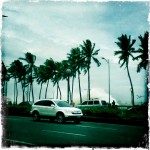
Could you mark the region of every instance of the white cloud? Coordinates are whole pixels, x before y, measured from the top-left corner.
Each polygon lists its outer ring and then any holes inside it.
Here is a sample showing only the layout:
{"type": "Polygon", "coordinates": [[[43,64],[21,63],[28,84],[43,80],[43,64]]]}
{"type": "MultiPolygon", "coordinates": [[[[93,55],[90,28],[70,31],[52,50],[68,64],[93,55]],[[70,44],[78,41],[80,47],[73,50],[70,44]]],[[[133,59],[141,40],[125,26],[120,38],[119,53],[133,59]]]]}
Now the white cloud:
{"type": "MultiPolygon", "coordinates": [[[[109,3],[74,3],[46,1],[42,1],[38,3],[31,3],[26,1],[10,2],[12,1],[3,4],[3,13],[7,13],[8,18],[3,21],[3,32],[4,34],[2,38],[3,44],[4,57],[5,63],[11,62],[19,57],[24,57],[24,53],[28,51],[37,56],[37,60],[36,64],[42,64],[47,59],[52,58],[56,61],[66,59],[66,54],[69,53],[70,49],[77,46],[83,42],[83,40],[90,39],[94,43],[96,43],[96,49],[100,49],[98,59],[103,63],[99,69],[93,62],[91,70],[91,88],[93,90],[94,95],[99,96],[105,98],[109,95],[105,92],[107,88],[107,63],[101,61],[101,56],[110,59],[111,71],[111,85],[114,90],[111,96],[118,97],[115,99],[126,99],[124,95],[119,95],[114,88],[116,83],[120,91],[123,91],[126,86],[122,84],[122,80],[128,83],[128,79],[125,71],[118,65],[118,57],[114,55],[114,51],[119,49],[115,43],[114,43],[121,34],[131,34],[135,39],[144,30],[148,30],[147,20],[143,20],[146,18],[147,8],[143,3],[125,3],[119,2],[109,3]],[[126,11],[131,13],[127,15],[126,11]],[[143,21],[139,20],[140,17],[143,21]]],[[[136,72],[136,68],[137,62],[132,62],[131,60],[130,64],[132,76],[135,78],[139,77],[136,72]]],[[[83,89],[87,87],[87,76],[82,76],[82,85],[83,89]]],[[[143,82],[141,79],[137,84],[141,86],[143,82]]],[[[85,97],[87,92],[83,91],[85,97]]],[[[130,95],[127,95],[128,99],[130,99],[130,95]]]]}

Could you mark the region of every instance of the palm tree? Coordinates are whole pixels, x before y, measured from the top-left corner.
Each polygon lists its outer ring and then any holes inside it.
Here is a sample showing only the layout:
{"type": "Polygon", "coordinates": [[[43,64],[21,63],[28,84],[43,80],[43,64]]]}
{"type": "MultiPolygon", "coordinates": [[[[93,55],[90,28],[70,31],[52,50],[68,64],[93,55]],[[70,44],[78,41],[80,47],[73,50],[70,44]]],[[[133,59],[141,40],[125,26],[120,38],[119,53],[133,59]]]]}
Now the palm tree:
{"type": "Polygon", "coordinates": [[[9,76],[8,71],[3,61],[2,62],[2,81],[1,79],[2,83],[1,81],[2,85],[2,94],[3,96],[7,96],[7,85],[10,78],[10,74],[9,76]]]}
{"type": "MultiPolygon", "coordinates": [[[[140,43],[140,48],[135,52],[140,54],[133,59],[135,60],[139,60],[139,59],[141,60],[138,65],[137,68],[137,72],[140,72],[142,68],[146,70],[148,74],[148,66],[149,59],[147,58],[149,58],[148,54],[149,56],[148,48],[148,44],[149,32],[145,31],[147,32],[145,32],[143,37],[140,35],[138,38],[140,39],[141,45],[140,43]]],[[[148,82],[148,75],[147,73],[146,76],[147,81],[145,82],[146,84],[146,88],[147,96],[146,100],[148,97],[148,86],[147,88],[148,82]]]]}
{"type": "Polygon", "coordinates": [[[56,95],[56,99],[58,99],[58,90],[59,92],[60,98],[61,100],[62,96],[59,84],[60,80],[62,80],[62,75],[63,73],[62,66],[61,62],[55,62],[55,68],[56,66],[54,73],[54,77],[53,75],[52,81],[55,87],[56,84],[57,86],[57,90],[55,91],[57,91],[56,95]]]}
{"type": "Polygon", "coordinates": [[[46,76],[45,72],[46,74],[46,69],[45,65],[40,65],[40,66],[36,68],[35,73],[37,79],[37,83],[40,84],[40,89],[39,96],[39,100],[41,98],[41,94],[43,82],[44,84],[47,80],[46,76]]]}
{"type": "Polygon", "coordinates": [[[72,74],[72,72],[70,64],[68,60],[63,60],[61,63],[62,76],[62,80],[63,79],[67,80],[67,99],[68,103],[73,102],[71,101],[72,99],[71,100],[72,95],[71,97],[70,83],[70,78],[72,74]]]}
{"type": "Polygon", "coordinates": [[[67,55],[68,61],[71,67],[72,81],[72,87],[71,94],[72,92],[71,98],[71,102],[73,102],[73,98],[74,84],[74,80],[76,76],[76,71],[75,62],[76,64],[75,60],[74,55],[75,57],[74,51],[75,50],[71,49],[70,54],[67,54],[68,56],[67,55]]]}
{"type": "Polygon", "coordinates": [[[126,69],[127,67],[127,72],[129,79],[131,87],[131,102],[134,107],[134,91],[132,82],[129,71],[129,58],[132,57],[132,60],[134,58],[132,54],[133,53],[135,52],[135,48],[134,50],[133,46],[136,41],[135,39],[131,40],[131,36],[127,37],[126,33],[124,36],[122,33],[122,36],[118,37],[118,42],[115,42],[118,46],[120,49],[120,50],[114,52],[114,55],[119,55],[119,64],[121,64],[121,66],[119,67],[121,67],[125,65],[126,69]]]}
{"type": "Polygon", "coordinates": [[[80,45],[80,46],[82,50],[82,61],[84,61],[84,64],[83,65],[85,73],[88,72],[88,98],[90,101],[90,73],[91,61],[93,60],[97,65],[99,67],[101,63],[99,61],[95,56],[99,54],[98,53],[100,49],[96,50],[94,50],[95,48],[95,43],[93,43],[93,45],[91,41],[87,39],[86,41],[83,41],[83,45],[80,45]]]}
{"type": "Polygon", "coordinates": [[[56,68],[54,60],[51,58],[49,59],[47,59],[44,64],[45,64],[45,76],[47,80],[47,84],[45,94],[45,99],[47,96],[47,91],[49,84],[49,80],[51,80],[53,78],[55,70],[56,70],[56,68]]]}
{"type": "Polygon", "coordinates": [[[26,66],[23,66],[22,62],[18,63],[18,65],[19,69],[20,67],[18,74],[18,82],[21,82],[23,96],[22,101],[25,102],[25,89],[27,86],[28,85],[27,80],[27,73],[26,66]]]}
{"type": "MultiPolygon", "coordinates": [[[[73,82],[75,77],[76,77],[76,71],[78,74],[78,79],[79,88],[80,102],[81,105],[82,101],[82,96],[81,91],[80,76],[81,72],[80,71],[82,68],[82,63],[83,63],[81,55],[81,51],[79,47],[75,47],[77,48],[72,48],[69,54],[67,54],[68,56],[69,63],[71,64],[73,73],[73,82]]],[[[73,98],[73,84],[72,86],[72,100],[73,98]]]]}
{"type": "Polygon", "coordinates": [[[25,61],[28,63],[28,69],[27,67],[28,71],[28,80],[30,85],[29,98],[29,102],[30,100],[30,93],[32,90],[32,99],[34,103],[34,99],[33,86],[33,73],[35,66],[34,64],[36,60],[36,56],[28,52],[26,53],[25,54],[25,58],[18,58],[25,61]]]}
{"type": "Polygon", "coordinates": [[[18,91],[17,84],[18,83],[17,78],[19,78],[20,67],[20,63],[22,63],[18,60],[16,60],[11,63],[9,68],[8,69],[9,74],[10,72],[10,77],[13,78],[14,78],[14,103],[17,104],[18,91]]]}
{"type": "Polygon", "coordinates": [[[140,72],[142,68],[146,70],[148,65],[148,42],[149,34],[147,31],[145,32],[143,38],[141,35],[137,38],[139,38],[141,43],[140,48],[136,51],[135,52],[140,54],[133,59],[137,60],[139,59],[142,61],[138,64],[137,71],[138,72],[140,72]]]}

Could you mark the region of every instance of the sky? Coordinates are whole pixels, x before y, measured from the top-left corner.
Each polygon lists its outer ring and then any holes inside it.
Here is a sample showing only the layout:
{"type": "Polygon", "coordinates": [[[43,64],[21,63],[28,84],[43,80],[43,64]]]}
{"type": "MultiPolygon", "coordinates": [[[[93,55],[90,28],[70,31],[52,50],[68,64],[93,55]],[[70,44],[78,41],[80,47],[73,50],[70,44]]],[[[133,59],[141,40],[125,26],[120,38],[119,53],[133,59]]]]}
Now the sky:
{"type": "MultiPolygon", "coordinates": [[[[52,58],[56,61],[61,61],[67,59],[67,53],[69,53],[72,48],[77,47],[87,39],[90,39],[92,43],[96,43],[95,50],[100,49],[99,53],[97,57],[101,63],[101,67],[97,67],[92,61],[91,68],[91,97],[98,97],[107,101],[108,101],[108,65],[105,60],[100,58],[103,57],[110,60],[110,71],[111,101],[114,100],[120,104],[131,104],[130,84],[125,67],[121,68],[118,62],[118,56],[114,56],[114,51],[119,50],[115,42],[118,42],[117,38],[124,34],[131,35],[132,40],[136,38],[135,49],[138,49],[140,43],[138,37],[139,35],[143,35],[145,31],[149,31],[149,24],[148,20],[149,14],[149,2],[124,2],[120,1],[116,2],[108,1],[110,2],[86,2],[88,1],[81,2],[40,0],[42,1],[33,2],[26,0],[15,0],[7,1],[9,0],[3,2],[2,7],[2,14],[9,17],[2,17],[1,45],[2,53],[1,51],[2,59],[7,67],[12,62],[20,57],[24,57],[25,52],[29,52],[36,55],[36,60],[35,65],[38,66],[43,64],[46,59],[52,58]]],[[[136,72],[138,61],[134,61],[130,60],[129,64],[129,68],[134,89],[135,99],[135,104],[144,102],[146,93],[145,92],[145,88],[147,73],[143,70],[139,73],[136,72]],[[141,95],[141,98],[137,97],[141,95]]],[[[85,100],[87,96],[87,75],[81,74],[81,80],[82,94],[85,100]]],[[[60,87],[62,90],[63,99],[66,99],[67,93],[66,91],[67,87],[66,81],[60,81],[60,87]]],[[[13,98],[13,79],[11,79],[8,85],[8,98],[12,100],[13,98]]],[[[75,87],[74,97],[75,103],[78,103],[79,98],[78,87],[78,83],[76,78],[75,83],[75,87]]],[[[53,97],[56,93],[56,88],[50,83],[48,91],[48,97],[53,97]]],[[[39,91],[40,86],[34,83],[34,94],[36,99],[38,99],[39,91]]],[[[20,89],[19,99],[21,100],[22,96],[21,86],[20,89]]],[[[45,86],[43,88],[43,98],[44,96],[45,86]]]]}

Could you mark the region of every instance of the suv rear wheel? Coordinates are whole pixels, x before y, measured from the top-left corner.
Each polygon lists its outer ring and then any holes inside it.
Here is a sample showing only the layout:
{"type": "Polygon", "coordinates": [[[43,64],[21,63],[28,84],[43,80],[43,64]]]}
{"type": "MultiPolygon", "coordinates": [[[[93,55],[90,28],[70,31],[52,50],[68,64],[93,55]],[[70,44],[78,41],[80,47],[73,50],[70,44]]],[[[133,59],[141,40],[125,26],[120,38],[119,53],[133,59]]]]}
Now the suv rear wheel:
{"type": "Polygon", "coordinates": [[[60,124],[65,122],[65,118],[63,114],[62,113],[58,113],[56,117],[58,123],[60,124]]]}
{"type": "Polygon", "coordinates": [[[32,117],[34,121],[39,121],[40,119],[39,113],[37,112],[33,112],[32,117]]]}

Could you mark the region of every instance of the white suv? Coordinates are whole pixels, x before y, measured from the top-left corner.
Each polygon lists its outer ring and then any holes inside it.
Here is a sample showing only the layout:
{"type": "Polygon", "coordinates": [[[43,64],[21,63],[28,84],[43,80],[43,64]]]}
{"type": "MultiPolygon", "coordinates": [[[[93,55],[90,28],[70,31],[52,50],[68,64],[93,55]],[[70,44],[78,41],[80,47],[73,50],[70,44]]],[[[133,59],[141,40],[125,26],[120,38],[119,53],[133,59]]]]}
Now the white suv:
{"type": "Polygon", "coordinates": [[[42,99],[44,100],[39,100],[33,104],[30,112],[32,116],[34,121],[37,121],[41,119],[39,118],[48,118],[52,120],[54,120],[56,119],[58,123],[62,123],[66,121],[64,120],[74,120],[75,123],[79,123],[83,115],[81,110],[77,108],[75,108],[70,105],[65,101],[52,99],[42,99]]]}

